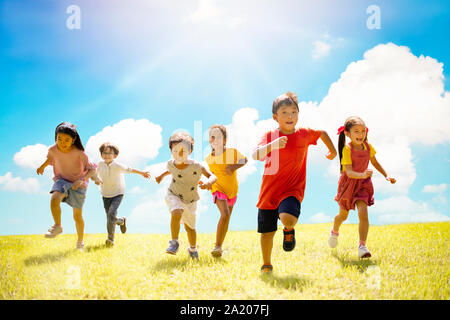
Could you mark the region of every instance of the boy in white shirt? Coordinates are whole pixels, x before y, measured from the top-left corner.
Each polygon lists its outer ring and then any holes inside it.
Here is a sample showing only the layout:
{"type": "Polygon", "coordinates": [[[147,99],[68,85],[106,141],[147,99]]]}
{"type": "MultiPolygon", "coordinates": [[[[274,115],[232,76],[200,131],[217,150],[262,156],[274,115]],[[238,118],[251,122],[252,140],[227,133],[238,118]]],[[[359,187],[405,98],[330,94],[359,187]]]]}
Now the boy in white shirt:
{"type": "Polygon", "coordinates": [[[123,174],[126,173],[136,173],[141,175],[145,178],[150,178],[150,173],[137,170],[114,161],[117,157],[119,153],[118,147],[108,142],[101,144],[99,149],[103,161],[99,162],[97,170],[97,176],[92,178],[99,187],[103,197],[104,206],[107,216],[107,225],[108,237],[106,241],[107,246],[114,246],[114,240],[115,226],[119,224],[122,233],[126,233],[126,217],[117,218],[117,210],[123,198],[125,191],[125,180],[123,174]]]}

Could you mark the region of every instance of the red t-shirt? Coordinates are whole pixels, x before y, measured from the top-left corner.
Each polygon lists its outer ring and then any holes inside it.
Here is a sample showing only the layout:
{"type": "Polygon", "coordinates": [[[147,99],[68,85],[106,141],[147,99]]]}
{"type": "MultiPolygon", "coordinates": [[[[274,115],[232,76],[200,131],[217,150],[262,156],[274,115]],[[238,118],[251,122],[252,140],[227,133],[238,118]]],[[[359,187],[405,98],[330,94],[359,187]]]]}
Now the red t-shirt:
{"type": "Polygon", "coordinates": [[[284,134],[278,129],[270,131],[263,136],[258,146],[265,145],[278,138],[283,136],[287,136],[288,140],[285,148],[271,151],[262,161],[265,160],[265,167],[259,196],[259,200],[256,206],[260,209],[277,209],[281,201],[288,197],[293,196],[297,198],[300,202],[303,200],[306,181],[306,164],[308,147],[312,144],[316,145],[318,139],[323,131],[306,128],[299,128],[293,133],[288,135],[284,134]]]}

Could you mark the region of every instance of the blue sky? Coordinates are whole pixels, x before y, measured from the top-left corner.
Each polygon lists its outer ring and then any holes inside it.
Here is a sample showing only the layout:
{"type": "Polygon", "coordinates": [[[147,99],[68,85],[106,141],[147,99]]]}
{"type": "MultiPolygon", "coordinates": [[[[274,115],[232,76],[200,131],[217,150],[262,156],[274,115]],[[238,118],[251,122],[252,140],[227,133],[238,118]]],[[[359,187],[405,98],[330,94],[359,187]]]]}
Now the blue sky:
{"type": "MultiPolygon", "coordinates": [[[[450,105],[448,76],[450,7],[446,2],[412,1],[248,1],[135,1],[126,4],[122,1],[74,1],[0,1],[0,87],[1,99],[0,128],[1,141],[0,202],[3,208],[0,234],[43,234],[53,222],[49,208],[50,200],[51,174],[37,177],[32,164],[39,162],[39,153],[24,152],[39,144],[49,147],[53,142],[54,127],[63,120],[77,124],[84,146],[95,150],[95,136],[106,139],[105,128],[110,126],[126,138],[122,150],[129,150],[127,160],[138,169],[159,165],[170,158],[167,142],[172,132],[182,128],[194,134],[194,123],[201,120],[202,134],[214,123],[229,125],[230,134],[239,140],[238,131],[253,141],[264,124],[258,121],[270,119],[272,99],[288,90],[296,92],[302,102],[299,124],[327,130],[336,145],[335,131],[350,113],[362,115],[370,129],[370,138],[386,171],[400,181],[395,187],[375,181],[375,205],[369,209],[371,224],[381,224],[449,220],[448,194],[450,150],[448,124],[439,125],[439,121],[448,119],[450,105]],[[81,28],[71,30],[66,27],[69,5],[78,5],[81,11],[81,28]],[[365,24],[370,15],[365,11],[371,4],[380,7],[381,28],[369,30],[365,24]],[[147,119],[140,132],[132,133],[140,119],[147,119]],[[373,100],[363,94],[372,83],[373,100]],[[399,111],[390,116],[390,102],[399,111]],[[121,120],[132,119],[129,129],[121,120]],[[140,150],[153,150],[142,157],[140,150]],[[161,127],[159,133],[150,124],[161,127]],[[243,120],[233,118],[237,113],[243,120]]],[[[310,149],[306,194],[299,223],[330,222],[339,209],[333,199],[337,188],[337,163],[324,160],[324,147],[319,145],[310,149]]],[[[130,232],[151,233],[169,233],[168,210],[162,201],[162,186],[130,174],[126,179],[128,191],[118,214],[130,217],[130,232]]],[[[261,178],[261,164],[252,164],[258,170],[246,174],[241,183],[237,203],[230,224],[231,230],[256,230],[256,205],[261,178]]],[[[87,234],[107,231],[100,193],[92,183],[89,188],[84,213],[87,234]]],[[[202,194],[202,207],[197,227],[200,232],[214,232],[220,214],[208,194],[202,194]]],[[[63,205],[63,226],[68,233],[76,232],[70,208],[63,205]]],[[[205,154],[209,143],[200,137],[194,146],[205,154]]],[[[236,144],[249,156],[250,144],[240,141],[236,144]]],[[[348,223],[357,223],[357,215],[351,213],[348,223]]]]}

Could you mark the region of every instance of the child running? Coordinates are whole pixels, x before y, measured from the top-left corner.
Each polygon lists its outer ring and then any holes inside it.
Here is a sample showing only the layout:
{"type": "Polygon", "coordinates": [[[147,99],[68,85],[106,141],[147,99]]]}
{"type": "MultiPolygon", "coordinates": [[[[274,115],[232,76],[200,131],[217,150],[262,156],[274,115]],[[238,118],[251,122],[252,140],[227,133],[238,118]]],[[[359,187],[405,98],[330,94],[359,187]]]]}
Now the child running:
{"type": "Polygon", "coordinates": [[[198,252],[196,242],[196,232],[195,228],[196,218],[196,209],[199,198],[197,187],[200,184],[200,188],[210,190],[217,178],[198,162],[187,157],[192,153],[194,141],[192,137],[186,132],[175,132],[169,139],[169,146],[173,158],[167,162],[167,171],[155,178],[158,185],[166,175],[172,175],[172,180],[165,199],[171,213],[171,234],[172,240],[169,241],[169,246],[166,251],[169,254],[176,254],[179,247],[179,238],[180,224],[183,223],[185,228],[190,246],[188,252],[191,258],[198,259],[198,252]],[[200,179],[203,173],[208,179],[204,184],[200,179]]]}
{"type": "Polygon", "coordinates": [[[139,174],[145,178],[150,178],[150,173],[140,171],[124,165],[116,161],[114,161],[119,154],[119,148],[115,145],[106,141],[100,146],[99,150],[103,161],[99,162],[97,172],[98,178],[96,184],[100,184],[100,189],[103,199],[104,206],[107,216],[107,227],[108,237],[105,242],[106,246],[110,247],[114,246],[115,225],[119,225],[122,233],[125,233],[127,229],[126,224],[126,218],[124,217],[117,218],[117,210],[124,196],[125,190],[125,184],[124,173],[134,173],[139,174]]]}
{"type": "Polygon", "coordinates": [[[388,181],[394,184],[396,180],[388,176],[375,157],[376,150],[367,141],[367,134],[368,130],[361,118],[353,116],[347,119],[342,127],[338,129],[339,138],[338,145],[341,173],[338,185],[338,190],[335,199],[338,203],[340,208],[339,214],[335,216],[334,224],[330,232],[328,243],[331,248],[335,248],[338,243],[338,238],[340,225],[347,219],[349,210],[353,210],[357,207],[359,219],[359,237],[358,258],[365,258],[372,257],[366,245],[366,242],[369,228],[368,213],[368,206],[374,205],[374,192],[371,179],[373,171],[368,168],[369,161],[388,181]],[[347,136],[351,140],[348,145],[344,144],[347,136]]]}
{"type": "Polygon", "coordinates": [[[288,92],[281,95],[274,100],[272,108],[273,118],[279,124],[278,128],[265,134],[251,157],[256,160],[265,161],[265,165],[259,197],[258,206],[258,233],[261,233],[261,246],[263,262],[261,269],[263,274],[272,272],[273,268],[271,261],[274,234],[277,230],[277,222],[279,218],[284,226],[283,249],[291,252],[295,246],[295,231],[294,227],[297,223],[306,184],[306,167],[308,147],[316,144],[320,137],[330,152],[325,157],[332,160],[337,154],[332,142],[325,131],[306,128],[296,128],[299,114],[298,100],[296,94],[288,92]]]}
{"type": "Polygon", "coordinates": [[[48,165],[53,166],[54,176],[54,183],[51,189],[51,210],[54,221],[54,225],[50,227],[48,231],[45,235],[46,238],[54,238],[63,231],[61,224],[61,210],[60,203],[64,202],[73,208],[73,217],[75,221],[78,239],[77,240],[76,248],[83,251],[84,245],[84,221],[82,215],[82,210],[86,195],[89,180],[95,173],[96,165],[90,162],[85,152],[79,135],[74,125],[65,121],[55,128],[55,142],[57,143],[49,148],[46,161],[37,169],[37,174],[41,176],[48,165]]]}
{"type": "Polygon", "coordinates": [[[212,150],[211,154],[207,156],[206,161],[211,171],[217,178],[217,182],[213,184],[211,190],[213,197],[213,201],[217,206],[221,214],[217,227],[215,246],[211,253],[213,257],[221,257],[223,252],[222,247],[227,231],[233,207],[236,202],[238,190],[237,170],[247,163],[247,158],[233,148],[226,148],[227,134],[226,128],[222,125],[217,125],[210,126],[209,133],[209,140],[212,150]]]}

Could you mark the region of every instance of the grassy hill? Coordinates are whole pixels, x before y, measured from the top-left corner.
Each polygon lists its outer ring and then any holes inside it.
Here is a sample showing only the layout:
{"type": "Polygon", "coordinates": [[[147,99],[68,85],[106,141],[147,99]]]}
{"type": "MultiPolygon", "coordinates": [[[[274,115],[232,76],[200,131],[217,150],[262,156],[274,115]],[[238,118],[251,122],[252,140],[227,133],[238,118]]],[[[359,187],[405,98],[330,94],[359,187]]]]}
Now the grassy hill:
{"type": "Polygon", "coordinates": [[[198,234],[200,260],[192,262],[187,253],[187,239],[185,233],[181,234],[181,247],[176,257],[165,254],[170,235],[153,234],[117,234],[115,248],[105,248],[106,234],[89,234],[85,236],[85,252],[79,252],[75,250],[76,234],[63,234],[54,239],[46,239],[41,235],[0,236],[0,299],[270,299],[448,299],[450,274],[449,257],[450,222],[436,223],[378,226],[372,226],[369,231],[368,246],[372,253],[372,258],[363,261],[357,258],[358,226],[346,224],[341,227],[338,247],[334,250],[328,247],[327,240],[330,224],[300,225],[296,227],[297,246],[293,252],[284,252],[281,247],[282,231],[276,233],[273,255],[274,273],[269,276],[260,276],[261,259],[259,237],[256,231],[240,232],[229,232],[224,245],[225,252],[223,258],[215,259],[210,254],[215,238],[215,234],[198,234]]]}

